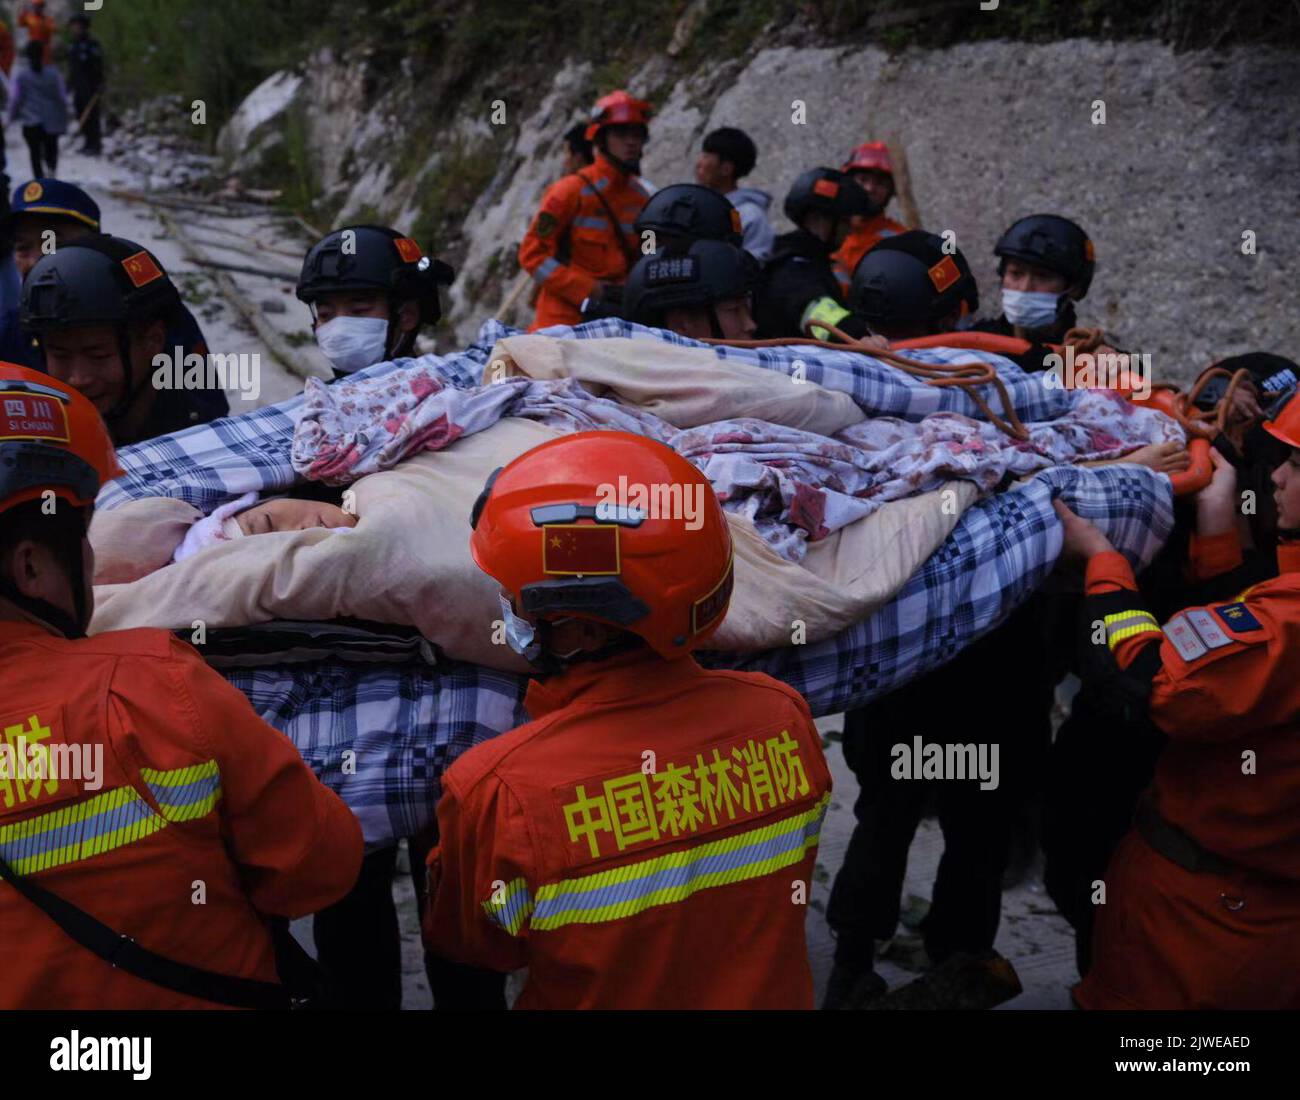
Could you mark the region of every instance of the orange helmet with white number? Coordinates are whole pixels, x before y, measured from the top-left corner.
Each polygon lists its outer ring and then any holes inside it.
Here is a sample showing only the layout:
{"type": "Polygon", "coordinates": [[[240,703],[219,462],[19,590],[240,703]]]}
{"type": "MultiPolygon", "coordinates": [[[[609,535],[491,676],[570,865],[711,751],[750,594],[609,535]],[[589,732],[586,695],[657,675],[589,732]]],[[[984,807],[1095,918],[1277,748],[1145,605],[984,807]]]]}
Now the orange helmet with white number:
{"type": "Polygon", "coordinates": [[[710,483],[697,467],[662,443],[629,433],[592,430],[553,440],[525,453],[491,476],[472,514],[471,552],[476,563],[510,594],[515,608],[541,621],[574,618],[603,622],[640,636],[659,656],[669,659],[691,652],[713,633],[726,615],[733,583],[732,544],[725,517],[710,483]]]}
{"type": "Polygon", "coordinates": [[[79,391],[35,370],[0,362],[0,512],[41,497],[46,490],[78,507],[92,505],[102,484],[122,474],[109,432],[94,404],[79,391]]]}
{"type": "Polygon", "coordinates": [[[597,101],[592,112],[592,116],[585,133],[586,140],[595,141],[601,129],[616,125],[646,125],[653,111],[650,102],[634,97],[624,90],[617,90],[604,96],[597,101]]]}

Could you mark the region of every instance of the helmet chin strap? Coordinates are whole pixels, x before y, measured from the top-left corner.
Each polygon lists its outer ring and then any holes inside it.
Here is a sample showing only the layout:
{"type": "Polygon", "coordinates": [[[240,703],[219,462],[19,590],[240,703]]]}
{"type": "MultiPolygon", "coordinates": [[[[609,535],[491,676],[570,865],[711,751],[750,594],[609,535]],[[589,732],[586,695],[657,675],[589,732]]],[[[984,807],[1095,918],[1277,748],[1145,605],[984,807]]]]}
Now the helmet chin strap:
{"type": "Polygon", "coordinates": [[[413,351],[418,328],[403,332],[400,328],[400,303],[390,296],[389,301],[389,321],[385,340],[386,352],[386,361],[410,355],[413,351]]]}
{"type": "Polygon", "coordinates": [[[131,408],[137,395],[134,384],[129,335],[126,325],[120,325],[118,329],[118,350],[123,372],[124,389],[122,399],[104,415],[105,421],[110,423],[121,420],[131,408]]]}
{"type": "Polygon", "coordinates": [[[710,302],[707,307],[708,315],[713,339],[721,340],[725,338],[720,322],[718,318],[714,303],[710,302]]]}
{"type": "Polygon", "coordinates": [[[542,619],[537,622],[536,630],[542,653],[536,660],[530,662],[542,678],[560,674],[572,665],[601,661],[636,647],[641,641],[637,636],[627,632],[596,649],[587,650],[580,648],[564,654],[556,654],[552,648],[553,627],[559,623],[551,620],[542,619]]]}
{"type": "Polygon", "coordinates": [[[607,159],[624,175],[630,175],[639,174],[640,164],[640,159],[625,161],[615,156],[607,147],[607,143],[602,141],[598,147],[607,159]]]}

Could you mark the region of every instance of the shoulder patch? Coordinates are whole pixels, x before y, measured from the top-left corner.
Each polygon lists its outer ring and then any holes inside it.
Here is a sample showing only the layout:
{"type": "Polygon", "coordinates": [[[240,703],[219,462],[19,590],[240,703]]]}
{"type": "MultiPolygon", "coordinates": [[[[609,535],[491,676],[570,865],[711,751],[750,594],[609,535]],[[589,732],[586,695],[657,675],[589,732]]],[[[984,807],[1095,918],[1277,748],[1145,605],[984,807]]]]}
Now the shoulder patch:
{"type": "Polygon", "coordinates": [[[547,211],[541,211],[536,218],[535,231],[539,237],[547,237],[553,233],[557,227],[558,221],[556,217],[547,211]]]}
{"type": "Polygon", "coordinates": [[[1245,633],[1264,630],[1263,626],[1242,601],[1213,607],[1214,612],[1230,630],[1236,633],[1245,633]]]}

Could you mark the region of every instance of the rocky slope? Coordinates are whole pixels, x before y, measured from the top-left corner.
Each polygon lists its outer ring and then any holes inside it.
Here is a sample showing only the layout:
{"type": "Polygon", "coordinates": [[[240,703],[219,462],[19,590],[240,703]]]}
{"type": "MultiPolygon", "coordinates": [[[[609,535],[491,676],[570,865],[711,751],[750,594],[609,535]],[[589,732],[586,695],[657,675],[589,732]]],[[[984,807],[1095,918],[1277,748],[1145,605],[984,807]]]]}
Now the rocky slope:
{"type": "MultiPolygon", "coordinates": [[[[1020,214],[1056,210],[1078,219],[1096,239],[1099,271],[1080,317],[1116,333],[1128,347],[1151,353],[1157,376],[1184,378],[1214,357],[1261,347],[1293,354],[1300,339],[1300,312],[1293,306],[1300,265],[1295,245],[1300,171],[1300,97],[1293,80],[1300,54],[1251,47],[1177,53],[1158,42],[1072,40],[1046,44],[989,42],[891,54],[873,46],[843,49],[754,44],[744,59],[683,75],[667,52],[650,58],[625,83],[659,104],[643,171],[657,185],[689,179],[702,134],[719,125],[740,125],[756,139],[761,159],[748,183],[773,192],[775,212],[796,173],[818,163],[836,163],[856,142],[895,133],[907,153],[924,227],[952,231],[980,277],[986,311],[998,309],[992,244],[1002,228],[1020,214]]],[[[558,137],[585,111],[598,76],[590,64],[563,63],[543,87],[494,92],[491,78],[450,114],[428,99],[415,66],[379,73],[366,60],[323,52],[297,72],[277,73],[251,94],[220,136],[219,149],[231,168],[250,177],[283,174],[286,164],[310,182],[317,204],[333,222],[376,217],[413,230],[459,268],[445,342],[463,343],[499,306],[516,278],[515,247],[542,190],[558,173],[558,137]]]]}

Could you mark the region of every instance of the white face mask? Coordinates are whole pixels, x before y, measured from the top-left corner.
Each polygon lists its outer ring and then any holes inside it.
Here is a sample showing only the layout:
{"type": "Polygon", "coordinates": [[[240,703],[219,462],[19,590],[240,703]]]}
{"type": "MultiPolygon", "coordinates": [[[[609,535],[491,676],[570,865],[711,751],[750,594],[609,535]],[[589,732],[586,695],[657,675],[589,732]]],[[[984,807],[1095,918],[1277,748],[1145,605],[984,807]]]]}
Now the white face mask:
{"type": "Polygon", "coordinates": [[[317,327],[315,334],[319,347],[339,373],[349,374],[380,362],[386,358],[389,320],[382,318],[339,316],[317,327]]]}
{"type": "Polygon", "coordinates": [[[511,650],[523,657],[531,663],[535,663],[541,654],[541,646],[537,638],[535,629],[532,624],[515,613],[511,602],[502,592],[499,596],[506,633],[506,640],[511,650]]]}
{"type": "Polygon", "coordinates": [[[1047,328],[1056,322],[1058,315],[1058,303],[1060,295],[1048,292],[1018,291],[1003,288],[1001,292],[1004,314],[1013,325],[1032,329],[1047,328]]]}

